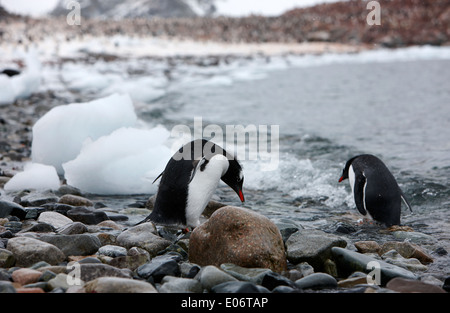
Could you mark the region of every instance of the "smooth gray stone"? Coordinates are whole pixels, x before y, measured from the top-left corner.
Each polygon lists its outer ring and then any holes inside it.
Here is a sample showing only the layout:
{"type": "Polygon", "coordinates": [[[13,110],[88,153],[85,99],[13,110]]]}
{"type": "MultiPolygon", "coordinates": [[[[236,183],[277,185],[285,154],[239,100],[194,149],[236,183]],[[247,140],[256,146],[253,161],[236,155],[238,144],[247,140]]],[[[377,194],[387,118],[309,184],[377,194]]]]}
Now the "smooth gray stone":
{"type": "Polygon", "coordinates": [[[368,274],[377,272],[377,266],[379,266],[380,276],[380,281],[381,285],[385,285],[389,280],[396,277],[400,277],[408,279],[417,279],[416,275],[409,271],[398,266],[381,261],[367,255],[346,249],[337,247],[332,247],[332,256],[338,267],[338,271],[350,274],[356,271],[360,271],[368,274]],[[367,265],[375,265],[375,268],[367,265]],[[370,262],[374,263],[369,264],[370,262]]]}

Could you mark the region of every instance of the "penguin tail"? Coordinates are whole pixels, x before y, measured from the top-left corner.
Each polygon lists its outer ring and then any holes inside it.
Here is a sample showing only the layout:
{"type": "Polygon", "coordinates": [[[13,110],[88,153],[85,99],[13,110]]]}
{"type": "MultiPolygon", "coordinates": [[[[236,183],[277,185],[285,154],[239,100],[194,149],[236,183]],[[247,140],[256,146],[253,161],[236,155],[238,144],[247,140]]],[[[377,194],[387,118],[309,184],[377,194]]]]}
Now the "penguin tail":
{"type": "Polygon", "coordinates": [[[413,212],[411,206],[409,202],[406,198],[403,192],[401,192],[401,197],[406,206],[408,207],[411,212],[413,212]]]}

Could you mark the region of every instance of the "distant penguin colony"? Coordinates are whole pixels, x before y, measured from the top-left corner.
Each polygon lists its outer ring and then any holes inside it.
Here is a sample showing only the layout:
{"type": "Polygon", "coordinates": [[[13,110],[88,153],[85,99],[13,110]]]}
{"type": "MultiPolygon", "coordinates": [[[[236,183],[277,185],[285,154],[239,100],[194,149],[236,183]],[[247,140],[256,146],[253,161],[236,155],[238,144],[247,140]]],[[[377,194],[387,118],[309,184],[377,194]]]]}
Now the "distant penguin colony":
{"type": "Polygon", "coordinates": [[[400,225],[401,205],[402,199],[408,208],[412,211],[409,203],[390,171],[380,159],[372,155],[365,154],[354,157],[347,161],[339,182],[348,179],[351,187],[357,209],[363,215],[369,214],[376,221],[383,223],[387,226],[400,225]]]}
{"type": "Polygon", "coordinates": [[[140,223],[150,221],[156,224],[168,226],[175,225],[193,227],[200,225],[200,217],[221,180],[233,189],[238,195],[241,201],[245,202],[242,190],[244,178],[242,168],[234,156],[228,153],[218,145],[203,139],[198,139],[184,145],[171,157],[164,170],[155,180],[161,179],[158,189],[152,213],[140,223]]]}

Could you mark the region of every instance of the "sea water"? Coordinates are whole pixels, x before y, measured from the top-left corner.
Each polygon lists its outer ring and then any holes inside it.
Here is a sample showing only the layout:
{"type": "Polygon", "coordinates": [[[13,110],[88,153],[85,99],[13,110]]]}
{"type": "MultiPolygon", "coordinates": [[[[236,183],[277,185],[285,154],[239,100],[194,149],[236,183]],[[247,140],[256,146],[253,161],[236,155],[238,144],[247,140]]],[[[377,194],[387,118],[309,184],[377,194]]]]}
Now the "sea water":
{"type": "MultiPolygon", "coordinates": [[[[227,125],[279,125],[279,164],[273,171],[261,171],[261,160],[241,160],[244,167],[244,193],[246,197],[246,206],[272,218],[283,218],[298,222],[304,226],[326,229],[349,214],[358,216],[347,181],[337,183],[345,163],[350,157],[364,153],[374,154],[383,160],[396,178],[412,205],[413,215],[403,207],[402,224],[410,226],[417,231],[433,235],[448,251],[450,243],[450,59],[434,55],[416,58],[395,51],[374,54],[339,57],[317,57],[289,58],[266,60],[265,65],[248,62],[246,66],[227,67],[206,72],[202,69],[187,68],[174,74],[180,75],[170,85],[165,95],[140,111],[141,117],[152,123],[159,122],[169,128],[177,124],[193,125],[194,117],[201,117],[204,125],[215,124],[225,129],[227,125]]],[[[220,199],[227,203],[239,205],[238,199],[224,184],[218,192],[220,199]]]]}

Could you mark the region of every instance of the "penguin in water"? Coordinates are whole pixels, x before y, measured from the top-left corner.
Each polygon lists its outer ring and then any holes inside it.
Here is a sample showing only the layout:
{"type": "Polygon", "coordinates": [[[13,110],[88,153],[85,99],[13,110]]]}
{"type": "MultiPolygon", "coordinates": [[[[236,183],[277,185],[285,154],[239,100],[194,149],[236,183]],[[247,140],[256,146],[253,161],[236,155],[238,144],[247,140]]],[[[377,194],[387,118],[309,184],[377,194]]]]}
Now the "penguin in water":
{"type": "Polygon", "coordinates": [[[200,223],[199,218],[204,210],[221,180],[233,189],[238,195],[241,201],[245,202],[242,189],[244,178],[242,168],[236,158],[217,145],[205,139],[198,139],[184,145],[171,157],[164,170],[155,180],[161,178],[152,213],[140,223],[149,221],[166,226],[181,225],[191,227],[197,227],[200,223]]]}
{"type": "Polygon", "coordinates": [[[411,206],[390,171],[380,159],[372,155],[366,154],[353,157],[347,161],[341,177],[339,183],[348,178],[353,194],[356,206],[359,212],[364,216],[368,212],[373,219],[379,222],[383,223],[387,226],[400,225],[401,205],[402,199],[407,207],[412,211],[411,206]]]}

